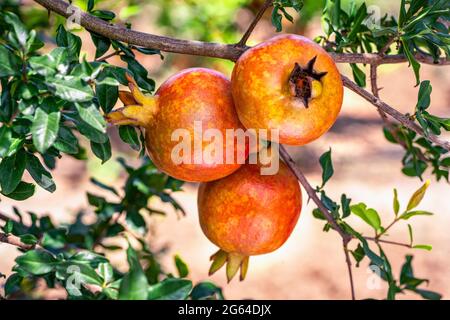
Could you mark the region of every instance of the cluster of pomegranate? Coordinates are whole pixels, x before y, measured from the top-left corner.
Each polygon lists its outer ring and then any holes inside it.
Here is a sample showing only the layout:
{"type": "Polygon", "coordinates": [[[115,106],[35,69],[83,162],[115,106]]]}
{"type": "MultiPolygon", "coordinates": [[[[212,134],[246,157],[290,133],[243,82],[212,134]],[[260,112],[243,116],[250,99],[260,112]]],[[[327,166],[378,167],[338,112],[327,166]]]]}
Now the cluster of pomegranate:
{"type": "MultiPolygon", "coordinates": [[[[173,138],[173,132],[181,128],[188,132],[194,132],[195,121],[200,122],[204,129],[213,128],[225,135],[228,129],[278,130],[279,136],[277,143],[300,146],[309,143],[324,134],[334,123],[342,105],[343,87],[339,73],[331,57],[318,45],[306,38],[296,35],[282,35],[273,38],[246,51],[236,62],[230,82],[224,75],[211,69],[195,68],[184,70],[174,75],[162,84],[154,96],[146,96],[139,89],[132,77],[128,77],[130,92],[121,91],[119,97],[125,106],[108,114],[107,118],[110,123],[118,125],[130,124],[145,128],[146,145],[149,156],[160,170],[177,179],[201,183],[198,194],[198,205],[200,224],[207,238],[221,249],[212,256],[211,275],[225,264],[229,282],[240,269],[240,279],[244,280],[248,267],[249,256],[273,252],[287,240],[298,220],[302,204],[300,188],[296,178],[284,163],[280,163],[278,172],[273,175],[261,175],[261,163],[251,164],[247,161],[243,164],[218,161],[213,163],[200,160],[193,163],[174,163],[172,156],[177,143],[173,138]]],[[[245,147],[242,156],[247,157],[249,153],[261,151],[245,147]]],[[[193,135],[188,135],[191,145],[198,143],[193,135]]],[[[208,147],[208,143],[199,143],[202,151],[208,147]]],[[[235,138],[232,144],[237,147],[238,142],[235,138]]]]}

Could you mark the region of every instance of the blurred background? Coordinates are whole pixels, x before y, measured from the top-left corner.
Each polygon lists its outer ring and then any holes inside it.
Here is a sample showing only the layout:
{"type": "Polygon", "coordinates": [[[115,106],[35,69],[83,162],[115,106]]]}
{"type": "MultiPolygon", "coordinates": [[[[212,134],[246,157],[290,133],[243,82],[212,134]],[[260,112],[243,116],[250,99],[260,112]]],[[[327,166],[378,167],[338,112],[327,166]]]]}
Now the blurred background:
{"type": "MultiPolygon", "coordinates": [[[[332,148],[335,175],[327,185],[327,194],[335,198],[344,192],[356,203],[361,201],[378,210],[385,224],[392,220],[392,189],[397,187],[401,203],[406,204],[410,196],[422,183],[419,179],[404,176],[401,172],[401,159],[404,153],[400,146],[386,142],[382,132],[382,124],[376,108],[346,89],[342,111],[332,130],[318,140],[303,147],[288,149],[314,186],[320,183],[321,175],[318,159],[323,152],[332,148]]],[[[251,258],[249,272],[245,282],[234,281],[226,285],[224,270],[218,272],[210,279],[223,287],[225,298],[232,299],[350,299],[348,278],[341,241],[336,233],[322,231],[323,223],[313,218],[311,212],[314,206],[304,198],[302,214],[295,230],[285,245],[274,253],[251,258]]],[[[100,0],[95,7],[114,11],[123,23],[130,22],[135,30],[180,38],[229,43],[237,42],[262,4],[263,0],[100,0]]],[[[100,194],[101,190],[89,182],[90,175],[105,183],[122,185],[125,176],[115,159],[121,156],[138,166],[140,162],[137,153],[120,141],[114,128],[110,128],[113,145],[113,158],[102,165],[92,154],[86,163],[66,156],[59,161],[53,175],[58,189],[52,195],[39,187],[35,196],[24,202],[18,202],[5,198],[0,201],[0,211],[11,214],[13,206],[39,214],[50,214],[56,221],[70,222],[82,208],[89,214],[85,190],[100,194]]],[[[450,299],[450,190],[447,181],[436,182],[431,176],[432,182],[420,208],[436,213],[432,217],[412,219],[416,243],[431,244],[434,249],[430,252],[390,246],[384,246],[398,275],[406,254],[415,254],[416,277],[430,279],[429,288],[442,294],[444,299],[450,299]]],[[[217,249],[204,236],[198,223],[196,200],[197,184],[185,184],[184,191],[173,194],[187,212],[186,217],[179,217],[165,204],[154,202],[151,207],[165,209],[168,216],[153,216],[148,218],[151,225],[148,241],[155,250],[166,249],[162,260],[169,271],[173,270],[173,254],[179,254],[190,267],[191,277],[194,281],[208,279],[209,257],[217,249]]],[[[384,88],[380,93],[382,99],[404,113],[413,112],[417,95],[413,72],[406,64],[382,65],[379,69],[379,86],[384,88]]],[[[148,70],[158,87],[170,74],[187,67],[200,66],[215,68],[229,76],[233,66],[232,62],[216,59],[164,53],[163,61],[158,55],[149,56],[137,54],[137,58],[148,70]]],[[[430,79],[434,89],[431,95],[433,114],[450,118],[449,68],[422,65],[422,79],[430,79]]],[[[300,34],[313,38],[322,34],[321,21],[322,0],[306,0],[300,15],[290,12],[295,18],[294,25],[283,19],[283,32],[300,34]]],[[[357,298],[385,298],[386,289],[385,284],[372,275],[365,260],[354,270],[357,298]]],[[[20,2],[25,23],[42,30],[56,30],[56,26],[65,21],[54,14],[49,17],[44,9],[30,0],[20,2]]],[[[253,45],[273,36],[275,32],[268,11],[253,33],[248,44],[253,45]]],[[[9,275],[18,251],[13,247],[0,244],[0,271],[9,275]]],[[[398,223],[390,233],[389,240],[408,242],[407,224],[398,223]]],[[[81,30],[77,33],[83,40],[82,50],[91,61],[94,57],[95,49],[88,34],[81,30]]],[[[396,1],[365,1],[378,6],[383,14],[395,14],[399,5],[396,1]]],[[[372,231],[358,218],[352,217],[350,223],[370,236],[372,231]]],[[[121,253],[109,257],[119,265],[127,260],[121,253]]],[[[50,34],[46,34],[47,45],[42,50],[49,51],[55,46],[50,34]]],[[[342,73],[351,75],[351,69],[345,65],[338,65],[342,73]]],[[[110,58],[109,63],[123,66],[121,58],[110,58]]],[[[58,298],[59,293],[48,291],[48,298],[58,298]]],[[[75,5],[85,8],[85,1],[74,1],[75,5]]],[[[342,1],[346,6],[350,1],[342,1]]],[[[0,287],[5,280],[0,279],[0,287]]],[[[403,298],[416,298],[408,295],[403,298]]]]}

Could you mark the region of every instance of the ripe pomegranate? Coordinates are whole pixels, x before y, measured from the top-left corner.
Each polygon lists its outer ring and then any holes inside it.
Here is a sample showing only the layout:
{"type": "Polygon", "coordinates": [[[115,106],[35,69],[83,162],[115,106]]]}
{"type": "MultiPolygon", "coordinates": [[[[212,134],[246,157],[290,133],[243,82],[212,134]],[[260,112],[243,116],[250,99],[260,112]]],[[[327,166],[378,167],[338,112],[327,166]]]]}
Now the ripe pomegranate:
{"type": "Polygon", "coordinates": [[[291,145],[304,145],[316,139],[326,132],[334,123],[341,108],[343,97],[343,86],[339,72],[332,58],[318,45],[312,41],[302,36],[288,34],[277,36],[246,51],[236,62],[232,76],[232,93],[239,118],[245,127],[256,129],[279,129],[279,142],[291,145]]]}
{"type": "Polygon", "coordinates": [[[126,106],[110,113],[106,117],[110,123],[118,125],[135,125],[145,128],[145,140],[148,153],[155,165],[162,171],[175,178],[187,181],[194,181],[198,182],[215,180],[231,174],[241,166],[237,161],[238,153],[245,160],[248,153],[247,148],[238,148],[236,139],[229,141],[223,138],[223,158],[214,159],[214,150],[209,149],[213,160],[205,161],[206,148],[215,141],[205,142],[203,136],[199,136],[194,133],[195,126],[203,132],[209,128],[217,129],[225,138],[227,129],[243,128],[237,116],[232,98],[230,81],[222,74],[214,70],[203,68],[190,68],[182,71],[174,75],[162,84],[154,96],[147,96],[142,93],[133,78],[127,74],[130,92],[120,91],[119,98],[126,106]],[[235,161],[226,161],[226,147],[234,151],[235,161]],[[188,149],[176,148],[183,139],[188,140],[188,149]],[[182,134],[172,139],[177,129],[184,129],[188,136],[182,134]],[[182,163],[174,162],[171,155],[175,152],[182,163]],[[187,161],[181,161],[185,156],[187,161]]]}
{"type": "Polygon", "coordinates": [[[232,174],[222,179],[200,184],[198,196],[198,205],[200,224],[203,231],[209,240],[221,249],[211,257],[212,263],[209,273],[211,275],[227,263],[226,270],[228,282],[232,279],[239,269],[241,282],[245,277],[248,267],[249,256],[272,252],[281,246],[287,239],[295,226],[300,214],[302,201],[300,188],[296,178],[284,163],[280,162],[279,172],[274,175],[260,175],[261,164],[246,164],[232,174]]]}

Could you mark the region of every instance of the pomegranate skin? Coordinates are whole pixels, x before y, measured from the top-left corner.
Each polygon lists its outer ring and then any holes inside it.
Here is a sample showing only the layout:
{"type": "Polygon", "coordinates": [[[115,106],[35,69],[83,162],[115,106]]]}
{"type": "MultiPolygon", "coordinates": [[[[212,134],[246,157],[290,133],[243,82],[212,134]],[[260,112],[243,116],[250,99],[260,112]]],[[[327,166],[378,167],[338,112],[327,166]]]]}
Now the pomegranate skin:
{"type": "Polygon", "coordinates": [[[343,99],[343,86],[340,74],[332,58],[320,46],[309,39],[298,35],[288,34],[277,36],[246,51],[236,62],[231,79],[232,83],[232,93],[239,118],[246,128],[261,129],[279,129],[279,143],[294,145],[304,145],[316,139],[328,131],[335,121],[340,111],[343,99]],[[317,57],[314,64],[314,70],[318,73],[328,72],[320,80],[321,86],[319,96],[310,99],[307,108],[302,100],[293,94],[289,82],[290,75],[296,63],[305,68],[314,57],[317,57]]]}
{"type": "Polygon", "coordinates": [[[200,185],[198,197],[198,204],[200,224],[204,233],[209,240],[226,252],[244,256],[257,255],[272,252],[281,246],[288,238],[297,223],[300,214],[302,201],[300,188],[295,177],[284,163],[280,162],[279,172],[275,175],[260,175],[260,165],[252,164],[246,164],[234,173],[222,179],[206,183],[200,185]]]}
{"type": "Polygon", "coordinates": [[[226,130],[244,129],[237,115],[231,93],[231,83],[224,75],[214,70],[203,68],[190,68],[182,71],[172,76],[161,85],[154,96],[148,96],[143,94],[132,77],[127,75],[131,92],[119,91],[119,97],[126,106],[109,113],[106,117],[109,122],[116,125],[132,125],[139,126],[145,129],[145,141],[147,153],[157,168],[175,178],[186,181],[199,182],[215,180],[226,176],[238,169],[248,156],[248,144],[238,147],[238,138],[226,139],[226,130]],[[207,129],[213,129],[223,137],[221,143],[223,159],[220,154],[215,159],[215,136],[207,138],[204,136],[207,129]],[[226,161],[227,150],[234,150],[234,161],[226,161]],[[209,159],[204,155],[211,155],[209,159]]]}

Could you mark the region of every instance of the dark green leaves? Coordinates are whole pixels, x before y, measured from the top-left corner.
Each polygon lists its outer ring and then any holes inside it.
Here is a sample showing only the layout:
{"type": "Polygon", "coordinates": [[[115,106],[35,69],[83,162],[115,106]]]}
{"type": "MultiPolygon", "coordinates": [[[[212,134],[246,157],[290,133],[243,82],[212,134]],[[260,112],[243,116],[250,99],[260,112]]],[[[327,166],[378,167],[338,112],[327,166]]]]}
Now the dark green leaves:
{"type": "Polygon", "coordinates": [[[21,181],[22,176],[25,169],[26,163],[26,159],[25,154],[23,150],[22,150],[9,157],[3,158],[0,164],[0,182],[1,190],[2,194],[7,195],[12,193],[18,186],[21,181]]]}
{"type": "Polygon", "coordinates": [[[33,123],[31,130],[33,140],[33,144],[40,153],[45,153],[48,148],[55,142],[59,128],[59,123],[61,115],[59,111],[49,110],[50,109],[37,108],[34,116],[33,123]]]}
{"type": "Polygon", "coordinates": [[[181,258],[179,255],[175,255],[174,260],[178,273],[180,278],[184,278],[188,276],[189,272],[188,266],[186,264],[181,258]]]}
{"type": "Polygon", "coordinates": [[[123,141],[128,144],[129,144],[131,148],[138,151],[140,148],[140,141],[137,133],[135,128],[131,126],[120,126],[119,129],[119,135],[122,140],[123,141]]]}
{"type": "Polygon", "coordinates": [[[148,300],[183,300],[187,298],[192,289],[192,282],[188,280],[173,278],[167,278],[161,282],[150,287],[148,291],[148,300]]]}
{"type": "Polygon", "coordinates": [[[52,81],[47,83],[53,91],[56,96],[64,100],[74,102],[83,102],[92,100],[94,94],[92,88],[88,85],[87,85],[79,78],[71,76],[68,76],[63,78],[58,78],[52,79],[52,81]]]}
{"type": "Polygon", "coordinates": [[[420,83],[420,86],[418,96],[418,101],[416,105],[416,110],[424,111],[425,110],[429,107],[431,99],[430,100],[431,91],[432,93],[432,88],[429,80],[425,80],[420,83]]]}
{"type": "Polygon", "coordinates": [[[102,143],[91,142],[91,148],[94,154],[101,160],[102,160],[102,164],[111,158],[111,145],[109,139],[106,142],[102,143]]]}
{"type": "Polygon", "coordinates": [[[287,12],[286,8],[292,8],[298,13],[300,12],[303,6],[303,0],[277,0],[273,2],[273,7],[271,19],[273,26],[275,26],[277,32],[280,32],[282,29],[282,20],[283,16],[289,21],[293,24],[293,17],[287,12]]]}
{"type": "Polygon", "coordinates": [[[320,157],[319,162],[322,168],[322,184],[322,188],[326,183],[332,176],[334,172],[333,166],[331,158],[331,148],[330,150],[326,152],[320,157]]]}
{"type": "Polygon", "coordinates": [[[149,288],[147,279],[138,259],[136,251],[130,245],[127,250],[127,256],[130,268],[129,271],[123,278],[120,286],[118,298],[122,300],[146,300],[147,298],[149,288]]]}
{"type": "Polygon", "coordinates": [[[80,117],[85,123],[89,125],[93,128],[101,132],[106,132],[106,122],[102,115],[101,115],[99,111],[94,104],[90,103],[78,104],[80,103],[75,103],[76,110],[77,110],[80,117]]]}
{"type": "Polygon", "coordinates": [[[50,192],[54,192],[56,188],[55,184],[50,173],[46,170],[37,157],[33,155],[28,153],[26,158],[26,168],[32,177],[36,182],[39,185],[46,190],[50,192]]]}
{"type": "Polygon", "coordinates": [[[0,78],[2,77],[6,77],[15,75],[19,72],[20,68],[20,59],[2,44],[1,46],[0,44],[0,78]]]}
{"type": "Polygon", "coordinates": [[[16,258],[16,262],[20,268],[34,275],[42,275],[50,272],[54,270],[55,265],[57,261],[55,257],[51,254],[45,251],[39,250],[31,250],[20,256],[16,258]]]}
{"type": "Polygon", "coordinates": [[[351,68],[352,68],[353,78],[354,78],[356,83],[361,87],[365,87],[366,85],[366,76],[364,72],[355,64],[350,64],[351,68]]]}
{"type": "Polygon", "coordinates": [[[34,195],[35,189],[35,185],[30,183],[28,183],[21,181],[18,185],[14,190],[14,191],[8,194],[7,196],[12,199],[16,200],[21,201],[25,200],[34,195]]]}

